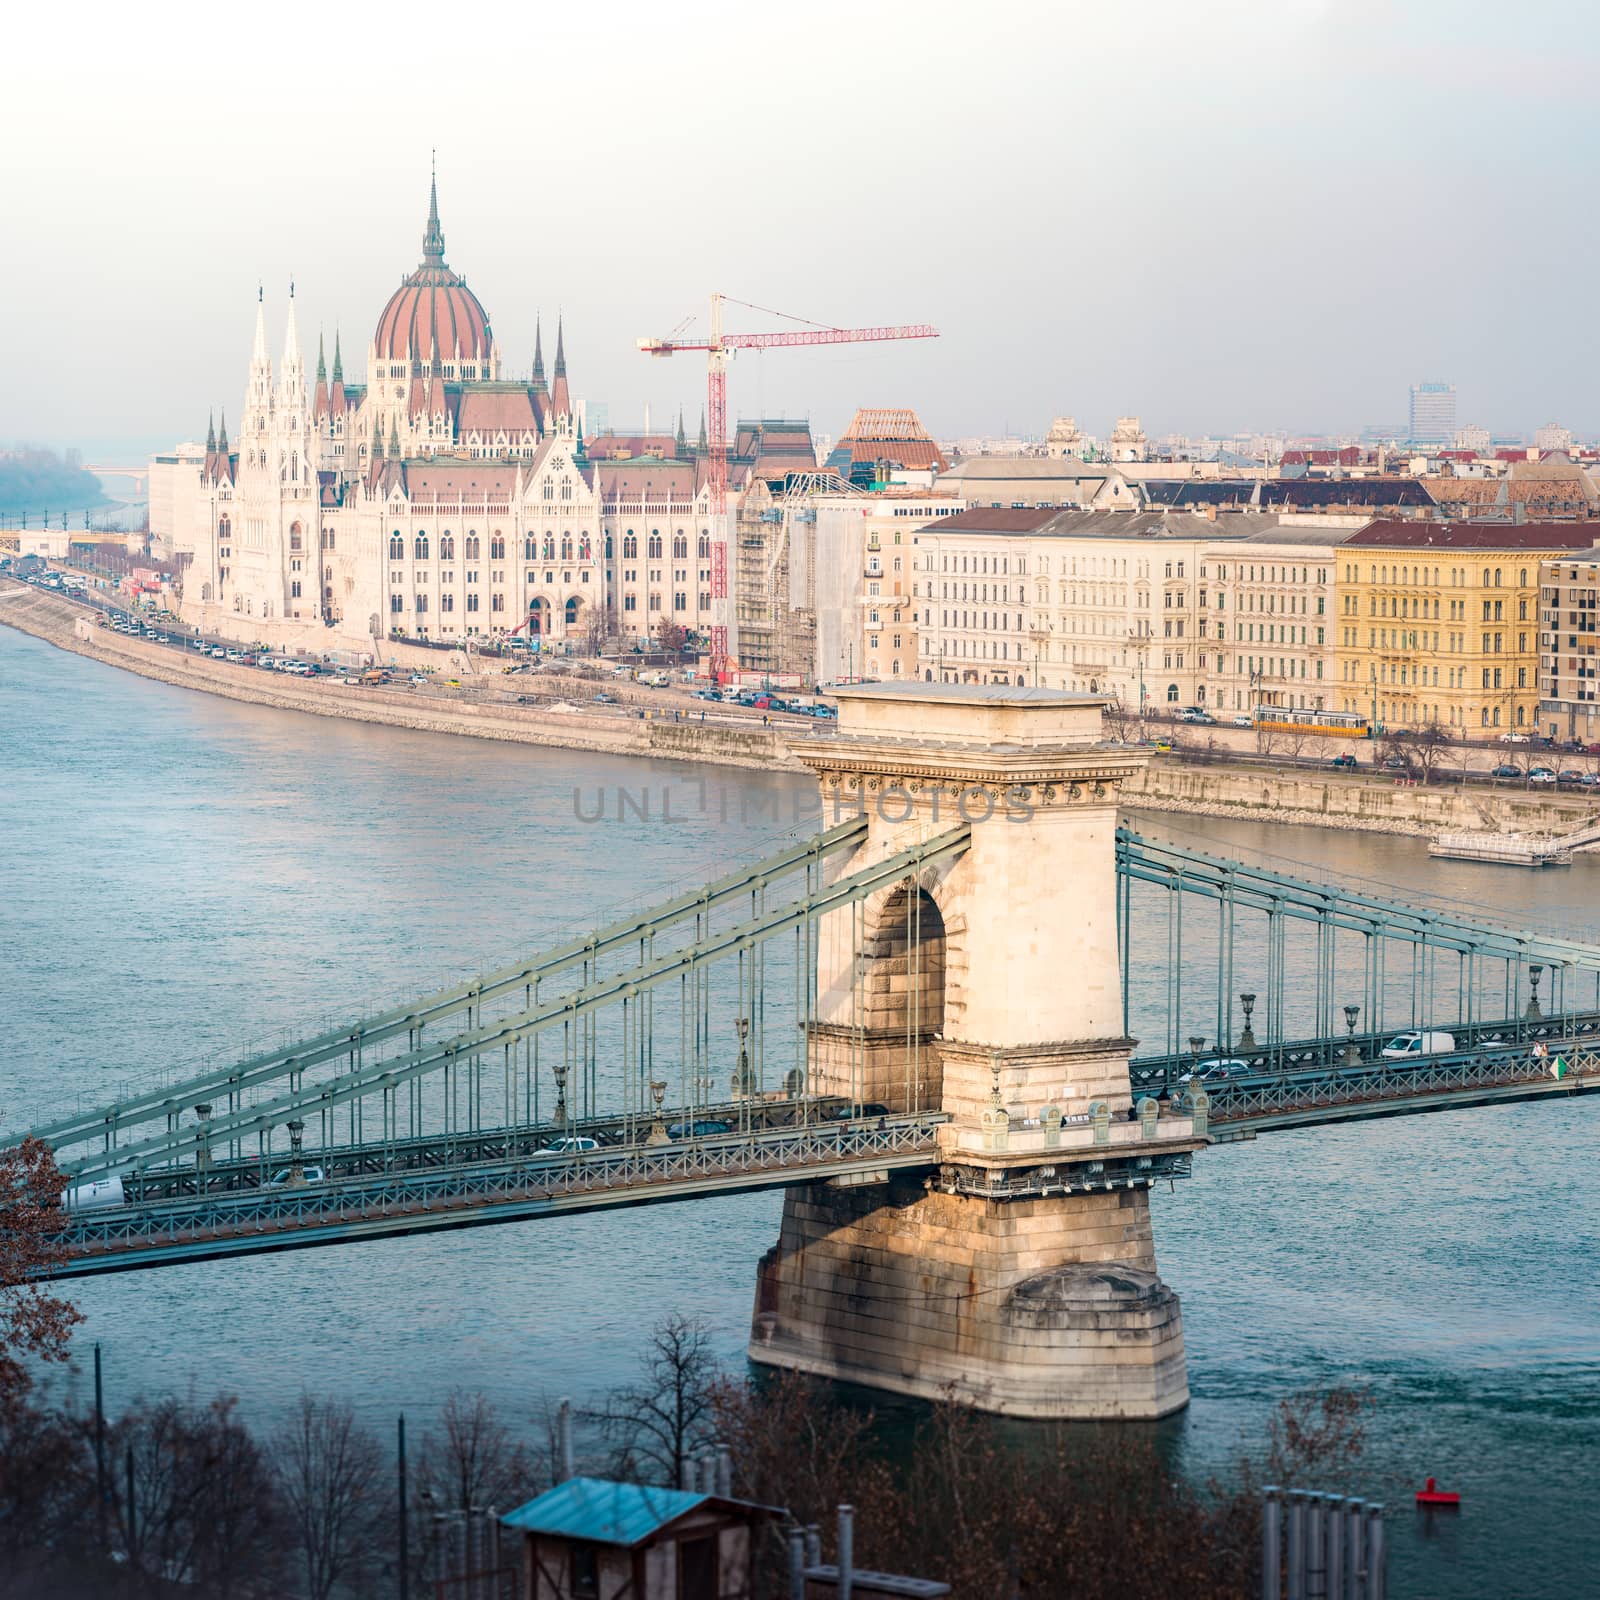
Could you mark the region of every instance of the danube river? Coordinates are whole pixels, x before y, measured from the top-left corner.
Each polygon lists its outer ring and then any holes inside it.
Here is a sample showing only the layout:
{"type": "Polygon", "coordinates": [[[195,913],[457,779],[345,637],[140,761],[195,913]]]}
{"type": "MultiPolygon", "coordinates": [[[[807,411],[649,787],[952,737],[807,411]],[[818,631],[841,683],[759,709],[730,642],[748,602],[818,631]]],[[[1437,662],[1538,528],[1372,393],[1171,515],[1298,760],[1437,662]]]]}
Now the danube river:
{"type": "MultiPolygon", "coordinates": [[[[217,700],[135,677],[0,628],[0,1122],[13,1127],[128,1072],[242,1053],[251,1041],[503,961],[626,902],[654,899],[768,849],[813,797],[805,780],[506,746],[323,720],[217,700]],[[574,815],[574,787],[674,790],[674,822],[584,824],[574,815]]],[[[1497,1108],[1276,1135],[1204,1154],[1192,1180],[1155,1199],[1159,1265],[1183,1298],[1194,1404],[1161,1430],[1184,1469],[1206,1477],[1258,1443],[1279,1396],[1350,1380],[1370,1386],[1376,1401],[1368,1457],[1339,1488],[1392,1506],[1392,1594],[1413,1599],[1571,1594],[1571,1574],[1600,1569],[1600,1536],[1587,1483],[1600,1413],[1600,1193],[1594,1101],[1497,1108]],[[1467,1496],[1460,1518],[1424,1527],[1409,1493],[1429,1473],[1467,1496]]],[[[541,1396],[595,1397],[626,1376],[650,1324],[670,1309],[703,1316],[730,1365],[741,1362],[757,1258],[775,1237],[780,1198],[758,1195],[115,1276],[72,1287],[89,1320],[80,1338],[104,1342],[111,1403],[142,1393],[232,1391],[264,1418],[305,1388],[345,1395],[378,1422],[403,1409],[424,1426],[451,1387],[481,1388],[531,1432],[541,1396]]],[[[1153,817],[1148,830],[1227,852],[1265,852],[1369,883],[1424,885],[1522,921],[1581,925],[1600,885],[1600,860],[1541,877],[1474,866],[1431,867],[1418,841],[1153,817]]]]}

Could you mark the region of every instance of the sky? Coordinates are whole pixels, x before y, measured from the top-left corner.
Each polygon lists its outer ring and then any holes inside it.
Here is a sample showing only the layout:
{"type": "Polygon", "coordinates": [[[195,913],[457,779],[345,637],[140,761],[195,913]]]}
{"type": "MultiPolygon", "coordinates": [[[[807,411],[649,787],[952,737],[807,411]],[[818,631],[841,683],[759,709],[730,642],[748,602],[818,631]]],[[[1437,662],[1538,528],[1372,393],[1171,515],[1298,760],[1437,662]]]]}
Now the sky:
{"type": "MultiPolygon", "coordinates": [[[[744,354],[731,367],[730,414],[804,415],[836,435],[857,405],[913,406],[937,436],[1043,432],[1057,413],[1101,434],[1123,413],[1142,415],[1147,432],[1336,431],[1404,421],[1409,383],[1438,378],[1457,384],[1459,421],[1522,434],[1549,420],[1600,434],[1593,302],[1599,34],[1586,5],[1531,0],[1513,9],[1479,0],[1145,0],[1141,3],[812,0],[802,5],[613,1],[603,6],[330,4],[106,6],[29,6],[8,20],[7,134],[0,159],[0,439],[78,446],[110,460],[203,434],[209,408],[239,412],[260,284],[276,358],[292,278],[304,344],[341,332],[348,378],[358,379],[384,301],[418,259],[434,149],[448,259],[487,306],[509,373],[528,372],[536,317],[564,317],[573,393],[605,405],[616,427],[701,413],[704,359],[648,360],[634,341],[704,319],[711,290],[829,325],[932,322],[939,340],[744,354]]],[[[730,307],[730,328],[769,329],[774,319],[730,307]]]]}

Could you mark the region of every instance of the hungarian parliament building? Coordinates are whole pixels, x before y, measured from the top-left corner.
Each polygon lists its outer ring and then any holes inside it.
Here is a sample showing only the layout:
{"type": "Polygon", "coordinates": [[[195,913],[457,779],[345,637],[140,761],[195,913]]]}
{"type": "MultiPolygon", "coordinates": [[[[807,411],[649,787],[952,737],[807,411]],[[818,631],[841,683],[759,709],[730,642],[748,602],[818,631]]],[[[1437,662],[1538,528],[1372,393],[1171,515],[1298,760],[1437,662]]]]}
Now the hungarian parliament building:
{"type": "MultiPolygon", "coordinates": [[[[609,636],[657,637],[668,624],[703,638],[712,622],[709,474],[704,437],[692,447],[683,434],[584,437],[581,406],[572,399],[561,327],[548,380],[539,330],[528,379],[508,378],[489,314],[464,279],[448,266],[434,184],[419,262],[384,305],[367,349],[365,383],[347,383],[337,338],[330,372],[319,341],[314,373],[308,376],[290,290],[282,355],[274,369],[260,296],[245,401],[230,438],[226,414],[199,449],[163,458],[170,482],[160,487],[171,517],[173,552],[183,562],[183,611],[190,621],[238,638],[310,642],[309,624],[353,645],[397,637],[446,643],[511,634],[546,641],[609,636]]],[[[816,467],[808,428],[802,424],[742,425],[730,446],[729,486],[816,467]]]]}

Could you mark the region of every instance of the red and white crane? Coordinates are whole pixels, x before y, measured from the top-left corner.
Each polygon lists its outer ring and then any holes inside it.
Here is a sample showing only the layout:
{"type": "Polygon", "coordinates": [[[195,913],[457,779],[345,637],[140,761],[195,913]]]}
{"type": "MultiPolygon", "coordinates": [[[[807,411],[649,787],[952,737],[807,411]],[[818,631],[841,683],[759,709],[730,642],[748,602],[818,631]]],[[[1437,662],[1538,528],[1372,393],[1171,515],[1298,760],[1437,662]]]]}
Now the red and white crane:
{"type": "MultiPolygon", "coordinates": [[[[711,663],[713,672],[720,677],[734,665],[728,652],[732,610],[729,591],[727,509],[726,363],[738,349],[758,349],[939,337],[937,328],[924,324],[843,329],[814,324],[796,331],[765,333],[724,333],[722,321],[723,295],[714,292],[710,298],[709,338],[645,337],[637,341],[640,351],[658,357],[703,350],[707,355],[708,492],[712,527],[711,594],[712,598],[711,663]]],[[[766,308],[747,306],[760,312],[766,308]]]]}

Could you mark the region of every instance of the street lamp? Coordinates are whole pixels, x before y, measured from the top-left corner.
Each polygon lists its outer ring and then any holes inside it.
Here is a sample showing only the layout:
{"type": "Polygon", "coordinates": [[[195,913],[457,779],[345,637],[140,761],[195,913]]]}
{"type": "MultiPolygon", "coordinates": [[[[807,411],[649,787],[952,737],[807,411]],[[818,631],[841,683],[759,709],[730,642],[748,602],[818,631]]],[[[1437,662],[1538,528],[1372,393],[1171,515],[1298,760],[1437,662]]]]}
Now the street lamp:
{"type": "Polygon", "coordinates": [[[297,1117],[288,1121],[287,1126],[290,1135],[291,1147],[291,1162],[288,1182],[290,1186],[299,1186],[305,1184],[302,1156],[304,1122],[297,1117]]]}
{"type": "Polygon", "coordinates": [[[1347,1029],[1347,1041],[1344,1051],[1344,1066],[1349,1067],[1360,1065],[1361,1055],[1355,1040],[1355,1033],[1357,1021],[1361,1008],[1354,1004],[1346,1004],[1343,1008],[1347,1029]]]}
{"type": "Polygon", "coordinates": [[[1241,992],[1239,997],[1244,1014],[1244,1024],[1238,1047],[1241,1051],[1254,1051],[1258,1046],[1252,1030],[1252,1015],[1257,996],[1252,992],[1241,992]]]}

